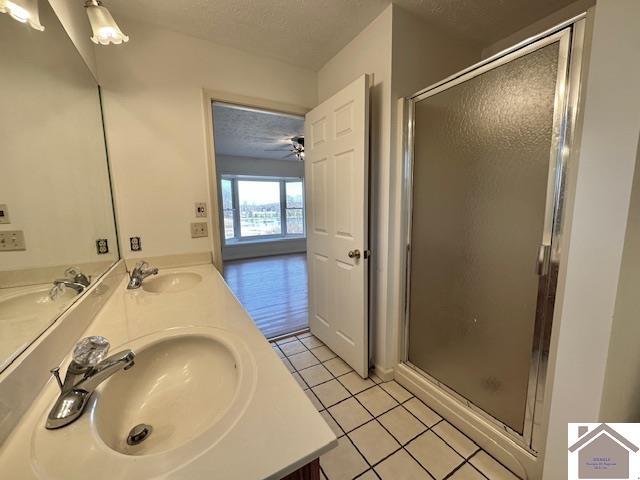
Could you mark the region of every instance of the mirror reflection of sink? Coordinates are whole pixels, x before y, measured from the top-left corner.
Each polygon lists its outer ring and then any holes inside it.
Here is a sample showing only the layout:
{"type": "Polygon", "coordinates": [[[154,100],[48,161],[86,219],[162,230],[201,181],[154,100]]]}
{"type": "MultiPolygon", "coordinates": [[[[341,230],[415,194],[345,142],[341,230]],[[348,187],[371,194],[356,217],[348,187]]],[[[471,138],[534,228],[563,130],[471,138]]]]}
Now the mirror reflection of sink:
{"type": "Polygon", "coordinates": [[[31,441],[33,468],[47,478],[58,480],[86,477],[87,473],[108,469],[110,478],[164,478],[168,472],[180,469],[223,440],[241,418],[252,399],[256,384],[257,370],[253,355],[242,338],[224,329],[208,327],[185,327],[160,331],[131,341],[112,350],[132,349],[135,353],[135,365],[128,370],[116,373],[96,389],[81,417],[72,424],[57,430],[46,430],[43,424],[51,405],[42,412],[42,422],[35,422],[31,441]]]}
{"type": "Polygon", "coordinates": [[[143,290],[154,293],[169,293],[185,291],[200,283],[202,279],[201,275],[191,272],[183,272],[179,273],[173,273],[161,274],[153,278],[147,278],[142,285],[143,290]]]}
{"type": "Polygon", "coordinates": [[[229,407],[238,387],[239,377],[233,353],[221,342],[211,338],[196,336],[186,336],[180,338],[161,341],[136,353],[134,368],[121,375],[114,375],[105,386],[96,405],[95,415],[97,430],[104,442],[111,448],[121,453],[131,455],[143,455],[163,452],[178,447],[210,427],[229,407]],[[129,445],[126,440],[132,428],[141,424],[151,425],[152,429],[148,437],[136,445],[129,445]]]}
{"type": "Polygon", "coordinates": [[[53,300],[49,297],[49,291],[51,286],[35,289],[13,295],[0,301],[0,318],[8,318],[59,313],[66,308],[70,302],[76,297],[76,293],[70,289],[66,289],[59,297],[53,300]]]}

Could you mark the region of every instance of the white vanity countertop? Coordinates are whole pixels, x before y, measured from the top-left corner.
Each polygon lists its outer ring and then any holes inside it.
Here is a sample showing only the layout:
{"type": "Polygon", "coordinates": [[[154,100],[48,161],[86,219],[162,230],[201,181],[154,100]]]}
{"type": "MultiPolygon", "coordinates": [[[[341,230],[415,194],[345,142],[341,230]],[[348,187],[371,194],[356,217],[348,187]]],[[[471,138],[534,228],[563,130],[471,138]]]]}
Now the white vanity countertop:
{"type": "MultiPolygon", "coordinates": [[[[154,478],[224,480],[279,479],[313,460],[336,445],[336,437],[313,406],[212,265],[201,265],[192,267],[165,269],[160,274],[189,271],[202,275],[202,281],[188,290],[172,293],[152,293],[141,290],[126,290],[126,277],[82,336],[99,335],[107,337],[112,345],[111,352],[119,351],[121,345],[141,336],[175,327],[214,327],[227,330],[241,337],[255,359],[256,377],[254,393],[243,414],[224,436],[202,454],[176,469],[154,478]]],[[[60,469],[64,474],[53,474],[39,464],[39,456],[35,450],[34,433],[60,437],[60,448],[74,448],[78,466],[83,464],[84,449],[71,445],[75,428],[83,428],[82,422],[90,422],[86,414],[70,425],[59,430],[44,431],[44,421],[59,392],[55,381],[50,381],[0,450],[0,470],[2,478],[29,479],[130,479],[125,467],[120,467],[116,461],[105,459],[104,468],[97,471],[70,467],[60,469]]],[[[60,372],[65,370],[70,359],[66,358],[60,372]]],[[[42,369],[49,369],[51,365],[43,365],[42,369]]],[[[198,412],[185,412],[194,415],[198,412]]]]}

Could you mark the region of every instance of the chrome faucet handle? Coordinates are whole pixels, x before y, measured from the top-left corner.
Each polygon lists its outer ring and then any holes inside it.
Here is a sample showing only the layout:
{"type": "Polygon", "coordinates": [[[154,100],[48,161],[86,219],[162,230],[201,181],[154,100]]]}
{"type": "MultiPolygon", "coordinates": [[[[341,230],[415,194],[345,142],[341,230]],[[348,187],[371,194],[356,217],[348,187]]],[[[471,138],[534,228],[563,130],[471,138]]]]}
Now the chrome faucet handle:
{"type": "Polygon", "coordinates": [[[99,336],[92,336],[81,339],[74,348],[73,355],[73,360],[79,367],[86,368],[92,368],[100,362],[106,357],[110,347],[110,343],[105,337],[99,336]]]}
{"type": "Polygon", "coordinates": [[[59,387],[61,392],[63,391],[63,385],[59,372],[60,368],[59,367],[55,367],[51,369],[50,372],[55,378],[59,387]]]}
{"type": "Polygon", "coordinates": [[[81,272],[79,268],[74,266],[67,268],[64,272],[64,276],[70,279],[74,282],[85,286],[86,287],[90,285],[91,277],[92,276],[88,276],[81,272]]]}

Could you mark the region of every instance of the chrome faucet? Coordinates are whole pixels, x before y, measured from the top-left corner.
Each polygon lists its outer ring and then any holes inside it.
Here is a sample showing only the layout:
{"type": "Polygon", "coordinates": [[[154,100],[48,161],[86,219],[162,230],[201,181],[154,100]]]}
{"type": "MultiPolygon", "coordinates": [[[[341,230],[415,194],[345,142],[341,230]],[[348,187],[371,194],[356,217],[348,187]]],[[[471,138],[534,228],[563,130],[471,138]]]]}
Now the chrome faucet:
{"type": "Polygon", "coordinates": [[[129,281],[126,289],[135,289],[139,288],[142,284],[143,280],[147,277],[151,275],[156,275],[159,269],[150,265],[145,261],[140,261],[134,268],[131,272],[129,281]]]}
{"type": "Polygon", "coordinates": [[[64,271],[64,278],[54,280],[52,288],[49,293],[50,298],[55,299],[60,291],[60,287],[67,287],[73,289],[78,294],[82,293],[90,284],[91,277],[85,275],[76,267],[70,267],[64,271]]]}
{"type": "Polygon", "coordinates": [[[63,427],[71,423],[81,416],[92,393],[99,385],[114,374],[121,370],[127,370],[134,366],[135,354],[130,350],[125,350],[105,358],[110,346],[106,338],[98,336],[84,338],[76,344],[73,354],[73,359],[68,367],[64,382],[60,380],[59,368],[55,368],[50,371],[56,379],[61,392],[48,415],[46,423],[46,429],[55,429],[63,427]]]}

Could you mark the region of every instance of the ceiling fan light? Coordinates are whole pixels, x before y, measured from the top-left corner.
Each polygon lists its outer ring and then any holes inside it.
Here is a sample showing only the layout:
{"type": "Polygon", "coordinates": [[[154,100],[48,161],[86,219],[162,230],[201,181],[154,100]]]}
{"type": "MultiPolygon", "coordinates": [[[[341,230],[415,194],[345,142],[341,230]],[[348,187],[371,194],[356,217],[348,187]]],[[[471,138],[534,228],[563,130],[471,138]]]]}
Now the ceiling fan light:
{"type": "Polygon", "coordinates": [[[116,44],[126,43],[130,39],[120,29],[108,10],[103,6],[99,0],[88,0],[85,5],[87,13],[92,29],[93,35],[91,39],[95,44],[107,45],[111,43],[116,44]]]}
{"type": "Polygon", "coordinates": [[[19,22],[28,24],[37,31],[44,31],[44,26],[42,26],[39,19],[38,0],[0,0],[0,13],[6,13],[19,22]]]}

